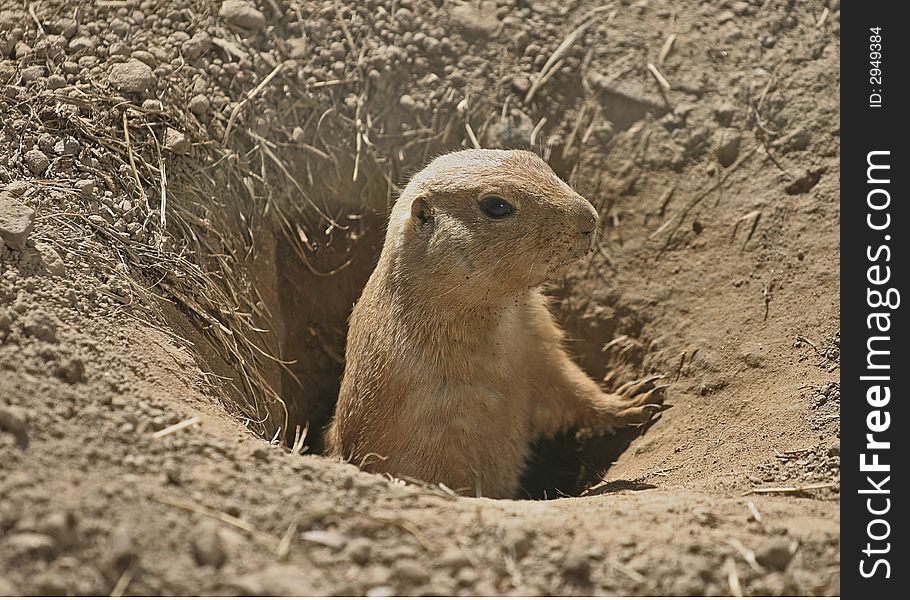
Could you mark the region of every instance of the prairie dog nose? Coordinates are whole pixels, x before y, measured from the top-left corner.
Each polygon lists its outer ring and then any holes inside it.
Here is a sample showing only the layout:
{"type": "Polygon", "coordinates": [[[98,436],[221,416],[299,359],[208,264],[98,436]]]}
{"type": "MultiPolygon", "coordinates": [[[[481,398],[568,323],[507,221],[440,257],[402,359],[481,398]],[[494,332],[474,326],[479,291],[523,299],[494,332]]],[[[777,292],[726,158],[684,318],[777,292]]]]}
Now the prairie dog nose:
{"type": "Polygon", "coordinates": [[[585,199],[579,197],[574,208],[575,215],[578,229],[581,233],[586,235],[592,233],[597,226],[598,214],[592,205],[585,199]]]}

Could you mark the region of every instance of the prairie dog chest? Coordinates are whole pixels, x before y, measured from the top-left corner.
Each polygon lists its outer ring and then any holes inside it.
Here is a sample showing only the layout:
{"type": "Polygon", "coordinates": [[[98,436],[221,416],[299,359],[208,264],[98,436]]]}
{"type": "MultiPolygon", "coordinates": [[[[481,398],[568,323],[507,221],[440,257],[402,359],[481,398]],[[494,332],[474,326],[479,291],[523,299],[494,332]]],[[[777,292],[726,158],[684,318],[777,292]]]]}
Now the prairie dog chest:
{"type": "Polygon", "coordinates": [[[527,377],[522,373],[523,355],[529,350],[522,322],[520,305],[514,301],[493,311],[478,328],[477,335],[465,340],[452,339],[438,361],[429,368],[428,376],[416,386],[412,395],[414,417],[433,420],[443,427],[474,429],[485,421],[506,418],[510,422],[524,418],[529,395],[526,391],[527,377]]]}

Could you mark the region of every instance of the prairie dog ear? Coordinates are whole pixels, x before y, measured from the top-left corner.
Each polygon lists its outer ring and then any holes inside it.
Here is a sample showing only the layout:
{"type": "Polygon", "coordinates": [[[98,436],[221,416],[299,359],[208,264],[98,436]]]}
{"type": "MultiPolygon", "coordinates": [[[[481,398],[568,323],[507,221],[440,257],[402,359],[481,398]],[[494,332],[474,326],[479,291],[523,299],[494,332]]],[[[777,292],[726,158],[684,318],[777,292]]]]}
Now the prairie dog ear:
{"type": "Polygon", "coordinates": [[[421,227],[431,224],[433,220],[433,212],[432,208],[424,196],[417,196],[411,203],[410,212],[412,221],[416,226],[421,227]]]}

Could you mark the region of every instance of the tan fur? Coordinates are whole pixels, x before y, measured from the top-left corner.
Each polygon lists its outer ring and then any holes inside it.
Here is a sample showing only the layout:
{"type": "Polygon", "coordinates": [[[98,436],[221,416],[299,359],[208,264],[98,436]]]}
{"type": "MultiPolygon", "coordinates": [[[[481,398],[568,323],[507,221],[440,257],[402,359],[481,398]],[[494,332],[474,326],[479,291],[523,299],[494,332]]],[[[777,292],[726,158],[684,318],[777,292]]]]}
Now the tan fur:
{"type": "Polygon", "coordinates": [[[623,395],[606,394],[565,354],[561,331],[551,316],[539,286],[589,250],[597,216],[593,206],[560,180],[538,156],[524,151],[469,150],[443,155],[412,178],[393,208],[381,257],[352,313],[346,351],[346,366],[335,414],[326,437],[328,451],[368,470],[403,475],[431,483],[443,483],[461,493],[510,498],[516,494],[532,440],[582,426],[610,432],[613,427],[647,420],[653,411],[653,385],[630,386],[623,395]],[[489,195],[501,196],[517,207],[513,216],[493,220],[480,210],[479,200],[489,195]]]}

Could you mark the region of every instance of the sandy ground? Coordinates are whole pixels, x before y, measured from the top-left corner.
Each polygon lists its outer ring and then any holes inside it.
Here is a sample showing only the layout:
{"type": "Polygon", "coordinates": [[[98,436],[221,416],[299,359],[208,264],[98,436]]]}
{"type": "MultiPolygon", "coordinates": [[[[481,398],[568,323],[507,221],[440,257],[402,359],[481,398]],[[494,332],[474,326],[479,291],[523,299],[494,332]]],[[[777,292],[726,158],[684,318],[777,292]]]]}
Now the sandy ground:
{"type": "Polygon", "coordinates": [[[434,1],[77,2],[48,0],[0,7],[0,594],[502,594],[835,595],[839,593],[838,112],[839,2],[746,2],[434,1]],[[667,374],[669,409],[647,429],[599,440],[575,435],[541,443],[526,479],[527,496],[548,500],[457,498],[443,490],[366,473],[318,455],[320,436],[338,389],[346,317],[376,258],[385,207],[407,176],[436,153],[473,144],[534,148],[600,210],[603,246],[549,291],[579,363],[608,389],[647,373],[667,374]]]}

